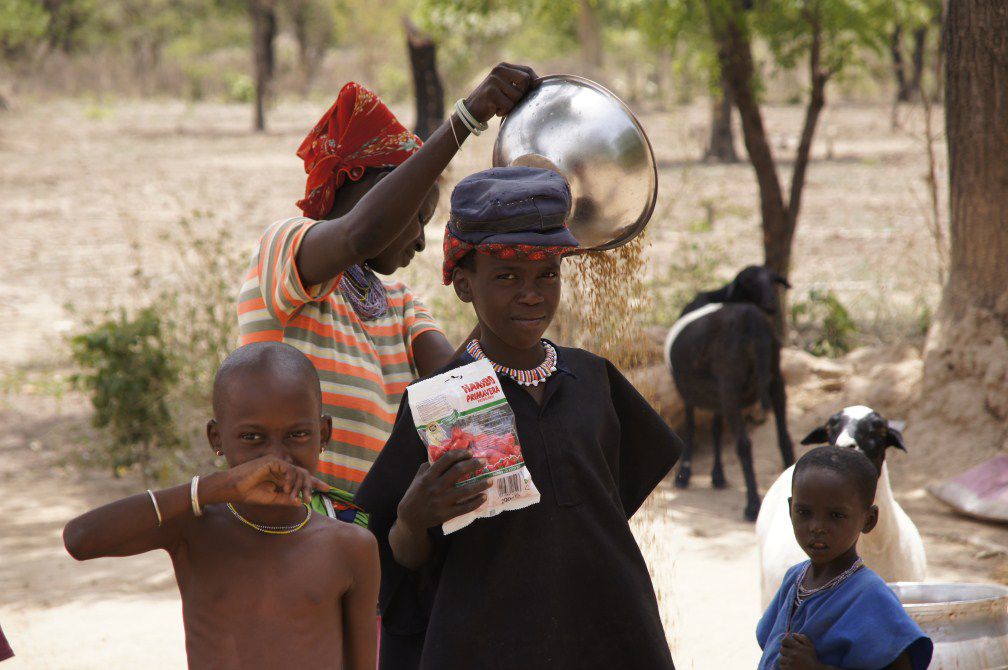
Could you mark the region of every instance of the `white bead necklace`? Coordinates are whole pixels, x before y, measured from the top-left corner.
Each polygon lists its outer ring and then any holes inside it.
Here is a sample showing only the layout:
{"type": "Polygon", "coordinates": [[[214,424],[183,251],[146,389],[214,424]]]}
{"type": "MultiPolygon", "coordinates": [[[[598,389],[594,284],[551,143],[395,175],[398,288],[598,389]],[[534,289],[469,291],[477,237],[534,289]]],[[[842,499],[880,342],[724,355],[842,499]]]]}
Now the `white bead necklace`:
{"type": "Polygon", "coordinates": [[[546,381],[556,371],[557,355],[555,348],[546,340],[541,340],[545,353],[544,361],[536,368],[525,370],[512,368],[498,364],[485,355],[478,341],[474,339],[467,346],[467,351],[476,360],[487,360],[498,374],[502,374],[525,386],[535,386],[546,381]]]}

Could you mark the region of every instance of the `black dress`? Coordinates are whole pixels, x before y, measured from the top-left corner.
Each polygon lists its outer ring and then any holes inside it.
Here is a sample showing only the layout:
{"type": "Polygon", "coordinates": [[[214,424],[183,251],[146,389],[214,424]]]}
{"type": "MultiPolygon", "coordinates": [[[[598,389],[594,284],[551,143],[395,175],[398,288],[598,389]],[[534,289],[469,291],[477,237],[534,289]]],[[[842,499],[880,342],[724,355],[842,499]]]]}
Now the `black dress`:
{"type": "MultiPolygon", "coordinates": [[[[538,504],[482,520],[445,537],[439,528],[430,529],[435,553],[420,572],[410,572],[395,562],[387,539],[398,505],[426,455],[404,396],[393,432],[356,495],[356,501],[370,513],[370,527],[379,540],[382,568],[380,603],[383,619],[382,656],[408,656],[410,651],[393,646],[425,632],[420,668],[427,670],[517,669],[582,670],[598,669],[655,670],[673,667],[647,567],[627,522],[679,458],[681,442],[649,404],[609,361],[582,350],[558,347],[558,371],[547,381],[542,406],[518,384],[505,377],[501,384],[516,418],[517,431],[527,467],[542,499],[538,504]]],[[[444,371],[473,361],[464,353],[444,371]]]]}

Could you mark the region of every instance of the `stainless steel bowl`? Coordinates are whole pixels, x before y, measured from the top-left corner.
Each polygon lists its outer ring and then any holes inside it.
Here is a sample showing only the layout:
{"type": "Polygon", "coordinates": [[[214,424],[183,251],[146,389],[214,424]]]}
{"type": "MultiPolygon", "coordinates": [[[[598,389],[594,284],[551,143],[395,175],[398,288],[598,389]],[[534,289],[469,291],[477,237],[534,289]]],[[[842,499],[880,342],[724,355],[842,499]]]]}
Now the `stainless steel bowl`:
{"type": "Polygon", "coordinates": [[[653,213],[657,196],[657,169],[651,145],[637,118],[619,98],[598,83],[572,75],[551,75],[542,78],[538,86],[521,101],[503,122],[494,147],[492,161],[495,167],[517,165],[549,168],[560,172],[570,184],[573,202],[569,228],[584,249],[611,249],[627,243],[642,231],[653,213]]]}
{"type": "Polygon", "coordinates": [[[980,670],[1003,670],[1008,668],[1008,588],[994,584],[952,584],[909,582],[889,584],[899,598],[907,612],[934,642],[934,654],[929,670],[975,669],[980,670]]]}

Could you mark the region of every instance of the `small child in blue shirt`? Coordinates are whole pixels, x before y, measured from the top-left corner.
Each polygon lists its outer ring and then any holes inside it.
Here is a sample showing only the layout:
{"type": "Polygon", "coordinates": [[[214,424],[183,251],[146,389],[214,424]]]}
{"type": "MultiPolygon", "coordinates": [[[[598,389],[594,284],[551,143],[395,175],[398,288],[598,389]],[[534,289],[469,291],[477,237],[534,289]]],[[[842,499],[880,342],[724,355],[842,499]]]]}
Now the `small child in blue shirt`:
{"type": "Polygon", "coordinates": [[[924,670],[929,665],[933,650],[932,642],[906,613],[897,597],[879,576],[864,566],[856,551],[860,534],[870,532],[878,522],[878,508],[873,504],[879,472],[869,459],[858,449],[824,446],[808,451],[795,465],[790,509],[795,538],[811,560],[791,567],[757,627],[757,638],[763,652],[758,670],[924,670]]]}

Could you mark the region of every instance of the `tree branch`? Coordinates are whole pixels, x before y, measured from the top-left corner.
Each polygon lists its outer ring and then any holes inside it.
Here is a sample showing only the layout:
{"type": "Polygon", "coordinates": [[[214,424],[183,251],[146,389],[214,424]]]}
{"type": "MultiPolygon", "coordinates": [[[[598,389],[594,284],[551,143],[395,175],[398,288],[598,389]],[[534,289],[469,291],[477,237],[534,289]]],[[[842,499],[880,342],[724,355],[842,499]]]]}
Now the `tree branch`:
{"type": "Polygon", "coordinates": [[[825,88],[828,81],[835,71],[835,68],[825,69],[821,67],[822,35],[822,28],[817,16],[808,16],[812,33],[812,42],[810,47],[809,62],[811,86],[810,96],[806,110],[804,124],[794,164],[787,207],[787,239],[790,240],[794,233],[799,213],[814,134],[818,120],[825,103],[825,88]]]}
{"type": "MultiPolygon", "coordinates": [[[[755,74],[750,41],[739,19],[741,12],[720,13],[708,3],[712,34],[715,39],[721,69],[739,111],[745,145],[759,185],[762,217],[765,228],[784,218],[785,206],[776,166],[766,134],[754,86],[755,74]]],[[[765,230],[765,237],[772,233],[765,230]]]]}

